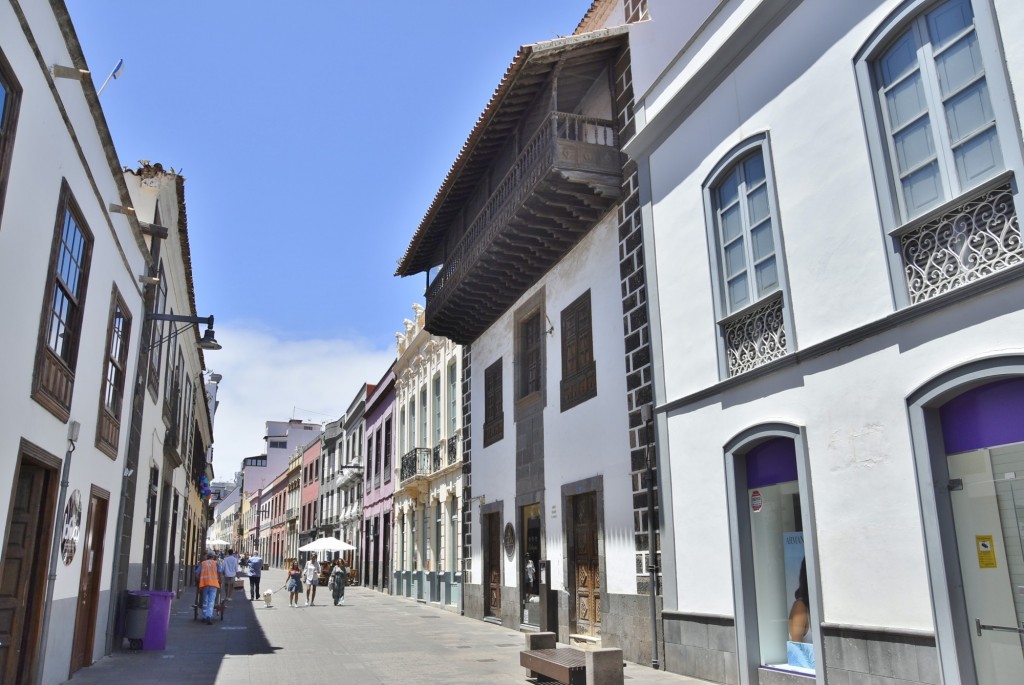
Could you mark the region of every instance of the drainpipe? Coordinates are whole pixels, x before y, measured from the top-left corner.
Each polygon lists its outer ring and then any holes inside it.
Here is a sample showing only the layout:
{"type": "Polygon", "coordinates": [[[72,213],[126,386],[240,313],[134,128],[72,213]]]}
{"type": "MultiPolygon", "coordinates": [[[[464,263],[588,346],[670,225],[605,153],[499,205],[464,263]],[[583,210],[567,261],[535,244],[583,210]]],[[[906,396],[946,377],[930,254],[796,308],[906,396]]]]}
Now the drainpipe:
{"type": "Polygon", "coordinates": [[[641,407],[641,417],[646,426],[646,444],[645,448],[646,466],[647,511],[648,521],[648,544],[649,602],[652,640],[652,656],[651,667],[655,670],[659,669],[659,662],[656,599],[657,585],[656,540],[654,524],[655,518],[654,501],[654,464],[651,453],[652,441],[651,431],[652,415],[652,406],[648,404],[641,407]]]}
{"type": "Polygon", "coordinates": [[[38,657],[36,661],[34,682],[39,684],[42,680],[43,670],[46,662],[45,655],[49,637],[48,632],[55,586],[57,566],[57,558],[63,531],[63,513],[66,503],[67,491],[71,460],[79,435],[80,423],[76,421],[70,421],[68,425],[68,447],[64,461],[59,491],[57,514],[55,518],[50,557],[47,588],[44,603],[44,609],[43,620],[40,634],[42,638],[38,657]]]}

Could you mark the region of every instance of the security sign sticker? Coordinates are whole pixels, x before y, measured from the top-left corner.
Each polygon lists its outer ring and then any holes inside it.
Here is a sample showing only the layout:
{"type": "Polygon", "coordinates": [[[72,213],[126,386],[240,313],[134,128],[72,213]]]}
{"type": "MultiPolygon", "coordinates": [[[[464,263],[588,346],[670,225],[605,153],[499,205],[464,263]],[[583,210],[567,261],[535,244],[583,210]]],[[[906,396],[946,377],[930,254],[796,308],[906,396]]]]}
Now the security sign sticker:
{"type": "Polygon", "coordinates": [[[763,504],[763,497],[761,491],[756,489],[751,492],[750,499],[751,508],[752,512],[756,513],[761,511],[763,504]]]}
{"type": "Polygon", "coordinates": [[[978,557],[979,568],[996,568],[997,564],[993,538],[991,535],[976,535],[976,545],[978,557]]]}

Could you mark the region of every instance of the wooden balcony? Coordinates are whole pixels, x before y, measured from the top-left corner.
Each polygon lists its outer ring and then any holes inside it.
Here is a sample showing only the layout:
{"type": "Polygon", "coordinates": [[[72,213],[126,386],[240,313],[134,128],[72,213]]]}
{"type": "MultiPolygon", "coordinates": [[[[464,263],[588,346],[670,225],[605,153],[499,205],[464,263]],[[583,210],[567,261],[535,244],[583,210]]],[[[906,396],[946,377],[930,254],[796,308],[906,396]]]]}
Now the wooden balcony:
{"type": "Polygon", "coordinates": [[[563,257],[592,229],[621,196],[622,160],[614,124],[609,121],[553,111],[525,147],[461,238],[448,252],[426,294],[426,329],[462,344],[472,342],[546,272],[563,257]]]}

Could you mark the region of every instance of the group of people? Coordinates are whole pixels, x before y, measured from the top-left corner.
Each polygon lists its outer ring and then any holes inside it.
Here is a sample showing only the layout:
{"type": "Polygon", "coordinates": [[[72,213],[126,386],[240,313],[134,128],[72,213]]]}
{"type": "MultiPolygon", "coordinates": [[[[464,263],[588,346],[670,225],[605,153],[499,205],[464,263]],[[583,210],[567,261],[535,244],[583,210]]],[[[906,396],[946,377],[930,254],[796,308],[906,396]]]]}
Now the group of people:
{"type": "MultiPolygon", "coordinates": [[[[250,600],[255,601],[260,597],[260,584],[264,560],[257,554],[240,558],[236,556],[233,549],[228,549],[226,554],[220,555],[212,550],[207,551],[205,560],[196,565],[195,572],[200,594],[203,623],[211,624],[218,591],[224,586],[224,601],[231,601],[236,579],[240,572],[248,574],[250,600]]],[[[299,596],[305,582],[306,606],[313,606],[320,577],[320,567],[316,555],[312,554],[301,571],[295,562],[289,571],[286,585],[290,595],[290,607],[298,607],[299,596]]],[[[328,584],[335,606],[343,605],[348,572],[343,559],[339,558],[332,563],[328,584]]]]}
{"type": "Polygon", "coordinates": [[[228,549],[225,555],[208,549],[205,560],[196,565],[195,576],[198,581],[202,611],[202,619],[204,623],[211,624],[217,594],[223,585],[224,601],[231,601],[237,577],[242,570],[247,573],[250,583],[250,599],[258,599],[263,561],[258,554],[240,558],[236,556],[233,549],[228,549]]]}
{"type": "MultiPolygon", "coordinates": [[[[297,562],[293,562],[288,573],[288,580],[286,584],[290,597],[290,607],[298,607],[299,596],[303,591],[303,585],[305,581],[305,606],[314,606],[321,571],[316,554],[312,554],[301,571],[297,562]]],[[[335,606],[343,605],[344,601],[347,572],[343,559],[339,558],[332,563],[328,583],[328,588],[331,592],[335,606]]]]}

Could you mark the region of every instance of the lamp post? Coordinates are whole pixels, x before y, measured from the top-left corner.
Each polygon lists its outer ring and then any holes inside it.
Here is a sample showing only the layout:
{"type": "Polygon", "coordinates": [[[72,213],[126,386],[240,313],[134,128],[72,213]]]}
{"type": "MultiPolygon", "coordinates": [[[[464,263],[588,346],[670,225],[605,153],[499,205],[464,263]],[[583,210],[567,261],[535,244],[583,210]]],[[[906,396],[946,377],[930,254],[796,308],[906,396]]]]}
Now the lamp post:
{"type": "Polygon", "coordinates": [[[645,449],[646,471],[645,475],[647,496],[648,567],[649,581],[649,602],[652,638],[652,656],[651,667],[655,670],[659,669],[656,596],[657,585],[656,540],[654,522],[655,518],[654,467],[654,458],[652,451],[653,440],[651,432],[652,426],[652,406],[648,404],[641,407],[641,416],[646,428],[646,439],[645,449]]]}

